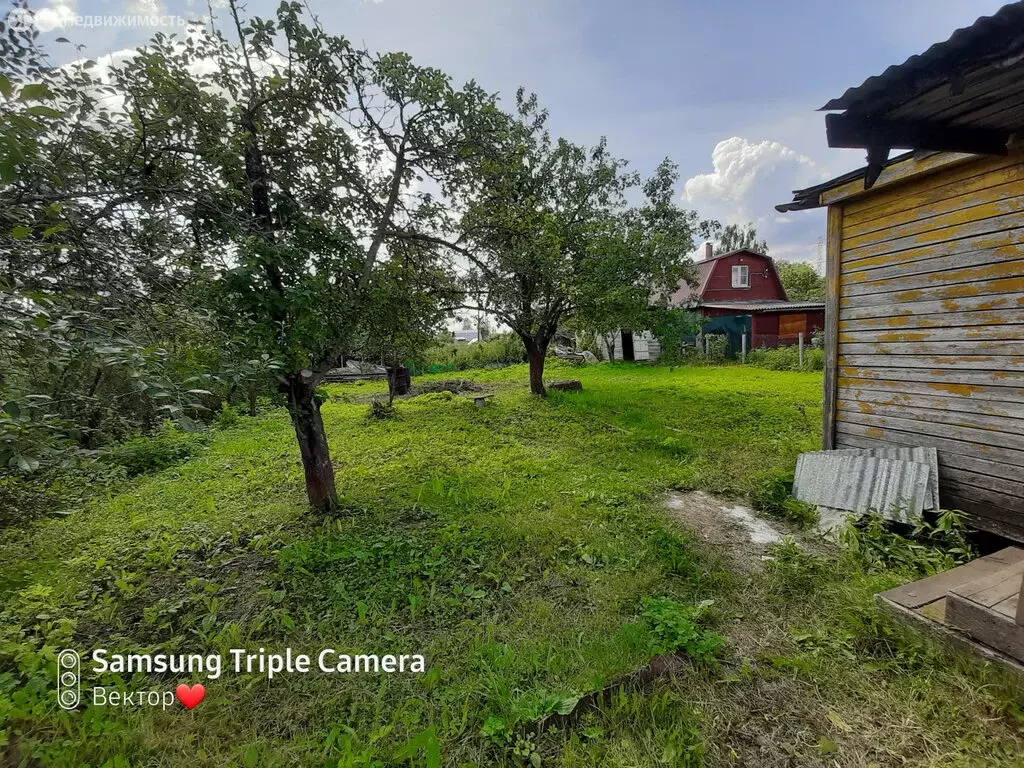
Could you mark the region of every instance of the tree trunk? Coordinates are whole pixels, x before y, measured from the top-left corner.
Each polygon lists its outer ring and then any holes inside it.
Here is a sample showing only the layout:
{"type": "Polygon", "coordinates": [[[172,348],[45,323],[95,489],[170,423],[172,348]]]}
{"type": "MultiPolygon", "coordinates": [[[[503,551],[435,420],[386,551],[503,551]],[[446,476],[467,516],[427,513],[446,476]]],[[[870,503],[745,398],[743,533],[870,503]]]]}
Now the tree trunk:
{"type": "Polygon", "coordinates": [[[316,396],[314,379],[307,371],[300,374],[288,374],[279,388],[287,396],[287,406],[299,445],[304,470],[307,495],[310,505],[319,512],[333,511],[338,505],[338,500],[333,467],[331,463],[328,444],[320,411],[320,403],[316,396]]]}
{"type": "Polygon", "coordinates": [[[249,416],[254,417],[257,415],[257,391],[255,385],[251,385],[248,391],[248,410],[249,416]]]}
{"type": "Polygon", "coordinates": [[[539,343],[533,339],[524,339],[529,364],[530,378],[530,387],[531,393],[539,396],[546,397],[547,392],[543,380],[544,368],[547,343],[539,343]]]}

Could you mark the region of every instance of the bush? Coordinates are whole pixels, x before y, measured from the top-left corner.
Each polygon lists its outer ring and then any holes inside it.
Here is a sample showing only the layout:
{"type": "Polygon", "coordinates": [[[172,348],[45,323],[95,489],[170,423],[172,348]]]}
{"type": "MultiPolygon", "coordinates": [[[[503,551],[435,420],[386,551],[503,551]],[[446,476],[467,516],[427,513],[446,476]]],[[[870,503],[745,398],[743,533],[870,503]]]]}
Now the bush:
{"type": "Polygon", "coordinates": [[[158,433],[150,437],[137,437],[111,449],[108,456],[110,462],[125,469],[130,477],[164,469],[192,458],[206,445],[206,438],[203,434],[183,432],[168,420],[158,433]]]}
{"type": "Polygon", "coordinates": [[[396,417],[397,413],[393,406],[388,404],[386,400],[382,399],[371,399],[369,410],[366,417],[371,420],[388,420],[396,417]]]}
{"type": "Polygon", "coordinates": [[[716,363],[725,361],[728,349],[728,337],[723,334],[707,334],[703,340],[705,356],[708,362],[716,363]]]}
{"type": "Polygon", "coordinates": [[[652,631],[658,639],[657,647],[658,653],[683,652],[698,662],[712,662],[717,658],[724,644],[724,637],[701,628],[699,624],[711,604],[708,600],[695,606],[685,605],[667,597],[645,598],[643,602],[643,615],[652,631]]]}
{"type": "Polygon", "coordinates": [[[793,473],[780,473],[776,469],[761,473],[755,478],[751,501],[755,509],[774,517],[794,522],[802,528],[809,528],[816,524],[819,518],[817,510],[814,506],[798,500],[792,497],[793,473]]]}
{"type": "Polygon", "coordinates": [[[239,413],[231,406],[224,402],[221,408],[217,415],[216,422],[217,426],[224,428],[229,428],[237,425],[240,419],[239,413]]]}
{"type": "Polygon", "coordinates": [[[973,550],[966,536],[966,530],[960,513],[948,510],[939,512],[934,523],[924,518],[905,536],[898,532],[899,525],[874,513],[864,515],[857,521],[846,526],[840,533],[840,543],[849,555],[869,571],[898,570],[909,572],[916,576],[929,576],[967,562],[974,556],[973,550]]]}
{"type": "Polygon", "coordinates": [[[423,362],[418,363],[406,362],[412,375],[418,375],[426,373],[439,373],[489,367],[502,367],[521,363],[524,359],[524,348],[520,339],[512,334],[502,334],[485,341],[467,344],[442,343],[425,351],[423,362]]]}
{"type": "Polygon", "coordinates": [[[827,579],[830,574],[827,561],[804,551],[791,537],[785,537],[783,542],[770,545],[769,550],[770,559],[766,565],[766,569],[774,577],[773,590],[778,596],[791,598],[812,593],[818,585],[827,579]]]}
{"type": "Polygon", "coordinates": [[[432,403],[451,402],[454,396],[451,391],[443,391],[439,392],[428,392],[414,396],[410,400],[419,405],[423,405],[432,403]]]}
{"type": "Polygon", "coordinates": [[[799,361],[799,348],[795,345],[789,346],[781,346],[773,349],[763,348],[751,350],[747,356],[747,363],[751,365],[777,371],[790,370],[804,370],[822,371],[824,367],[824,353],[823,349],[809,345],[804,346],[804,363],[801,369],[799,361]]]}

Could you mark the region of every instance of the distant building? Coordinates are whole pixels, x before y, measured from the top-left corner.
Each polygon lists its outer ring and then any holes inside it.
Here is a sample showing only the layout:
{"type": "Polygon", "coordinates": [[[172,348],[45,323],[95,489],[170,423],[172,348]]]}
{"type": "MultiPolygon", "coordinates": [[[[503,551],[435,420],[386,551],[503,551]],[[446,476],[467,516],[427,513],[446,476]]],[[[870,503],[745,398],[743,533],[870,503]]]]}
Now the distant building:
{"type": "Polygon", "coordinates": [[[473,344],[480,340],[486,340],[488,336],[487,332],[483,330],[479,332],[474,328],[469,330],[456,330],[452,331],[452,341],[457,344],[473,344]]]}
{"type": "MultiPolygon", "coordinates": [[[[790,302],[771,258],[766,255],[744,249],[714,256],[709,242],[705,251],[705,258],[696,265],[698,274],[695,287],[684,282],[669,299],[671,307],[698,312],[705,322],[704,332],[725,334],[729,339],[730,350],[735,351],[740,347],[742,334],[746,334],[748,348],[767,347],[797,343],[800,332],[808,342],[812,333],[824,327],[825,302],[790,302]]],[[[611,335],[616,360],[653,360],[660,356],[660,346],[648,330],[639,332],[624,330],[611,335]]],[[[602,345],[602,355],[608,360],[608,343],[602,345]]]]}

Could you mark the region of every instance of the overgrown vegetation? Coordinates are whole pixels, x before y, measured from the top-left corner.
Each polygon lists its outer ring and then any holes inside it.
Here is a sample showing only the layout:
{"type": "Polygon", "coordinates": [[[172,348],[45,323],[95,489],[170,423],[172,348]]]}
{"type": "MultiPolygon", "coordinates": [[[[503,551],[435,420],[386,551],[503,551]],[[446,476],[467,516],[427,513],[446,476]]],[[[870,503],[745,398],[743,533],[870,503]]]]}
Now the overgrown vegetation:
{"type": "Polygon", "coordinates": [[[809,528],[818,522],[818,512],[814,506],[800,501],[792,496],[794,477],[792,470],[781,472],[772,469],[756,473],[750,500],[756,509],[770,516],[791,521],[803,528],[809,528]]]}
{"type": "MultiPolygon", "coordinates": [[[[820,376],[735,367],[655,368],[624,364],[573,369],[584,391],[538,401],[524,390],[525,366],[473,373],[476,384],[497,395],[483,410],[451,390],[395,401],[396,419],[367,420],[368,402],[384,393],[384,383],[333,386],[322,408],[328,433],[349,448],[339,461],[341,513],[327,521],[309,514],[287,414],[281,409],[252,418],[238,415],[209,434],[209,445],[166,469],[111,481],[70,516],[7,528],[0,546],[0,750],[12,764],[316,765],[770,765],[964,764],[1010,765],[1021,748],[1019,694],[990,671],[961,665],[890,626],[873,608],[871,594],[901,581],[935,549],[911,550],[894,565],[872,556],[810,552],[794,543],[777,549],[763,573],[733,574],[692,533],[669,522],[659,504],[663,489],[692,487],[739,497],[756,492],[762,467],[782,477],[800,451],[815,447],[820,411],[820,376]],[[57,710],[54,694],[56,648],[226,652],[230,648],[425,653],[429,664],[425,675],[339,675],[225,676],[207,683],[207,699],[192,713],[148,707],[57,710]],[[577,702],[645,665],[653,655],[676,649],[692,660],[641,688],[619,688],[577,713],[577,702]],[[538,732],[536,723],[555,714],[569,718],[561,725],[538,732]]],[[[165,690],[180,682],[176,675],[103,676],[113,690],[165,690]]],[[[883,533],[861,532],[858,552],[877,552],[883,533]]]]}
{"type": "Polygon", "coordinates": [[[797,345],[786,345],[773,348],[757,348],[749,351],[747,357],[747,363],[754,366],[779,371],[822,371],[824,367],[824,351],[820,347],[813,346],[808,339],[803,351],[803,365],[801,369],[799,350],[797,345]]]}
{"type": "Polygon", "coordinates": [[[523,362],[524,352],[521,340],[510,334],[501,334],[482,341],[478,341],[472,344],[456,343],[437,343],[424,350],[422,363],[418,366],[413,361],[409,367],[415,375],[425,373],[438,373],[507,366],[523,362]]]}

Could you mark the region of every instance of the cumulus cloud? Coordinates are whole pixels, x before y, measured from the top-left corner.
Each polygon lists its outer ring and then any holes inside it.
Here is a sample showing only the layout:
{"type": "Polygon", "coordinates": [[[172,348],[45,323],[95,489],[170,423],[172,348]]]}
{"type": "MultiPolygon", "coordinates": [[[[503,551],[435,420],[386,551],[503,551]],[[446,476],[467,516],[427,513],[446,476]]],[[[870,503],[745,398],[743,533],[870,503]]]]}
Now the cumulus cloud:
{"type": "Polygon", "coordinates": [[[74,25],[77,13],[75,9],[74,0],[52,0],[44,6],[34,11],[34,26],[43,33],[68,27],[74,25]]]}
{"type": "Polygon", "coordinates": [[[126,9],[128,13],[132,14],[148,16],[159,15],[166,13],[166,8],[160,0],[130,0],[127,4],[126,9]]]}
{"type": "Polygon", "coordinates": [[[772,257],[818,263],[820,259],[819,242],[824,234],[824,219],[821,213],[806,211],[779,215],[773,205],[790,200],[792,190],[820,183],[831,175],[830,171],[809,158],[775,141],[754,142],[735,136],[718,142],[711,154],[712,171],[689,178],[684,185],[683,198],[686,205],[698,211],[702,216],[716,219],[724,224],[753,222],[760,237],[767,240],[772,257]]]}

